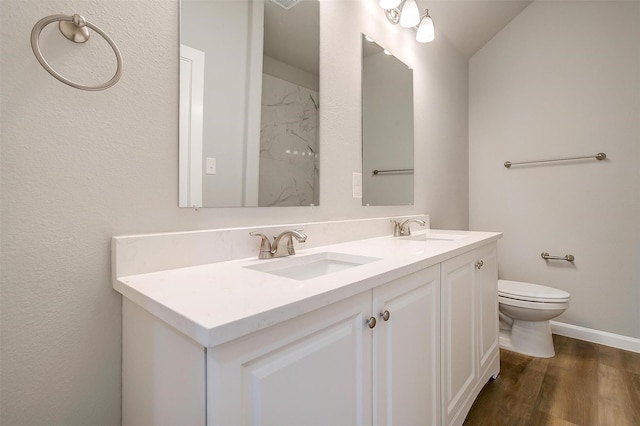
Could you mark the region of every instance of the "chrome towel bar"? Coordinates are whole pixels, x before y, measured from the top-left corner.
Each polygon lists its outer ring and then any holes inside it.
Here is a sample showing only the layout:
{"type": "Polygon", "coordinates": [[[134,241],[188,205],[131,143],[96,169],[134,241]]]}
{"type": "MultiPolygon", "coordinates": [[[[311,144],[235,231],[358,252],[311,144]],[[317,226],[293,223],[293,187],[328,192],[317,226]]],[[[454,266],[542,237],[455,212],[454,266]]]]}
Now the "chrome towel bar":
{"type": "Polygon", "coordinates": [[[572,254],[568,254],[563,257],[557,256],[551,256],[549,253],[545,252],[541,252],[541,257],[546,260],[561,260],[570,262],[574,262],[575,258],[572,254]]]}
{"type": "Polygon", "coordinates": [[[412,168],[408,169],[398,169],[380,170],[376,169],[372,171],[373,176],[374,175],[377,175],[381,173],[387,173],[406,172],[412,172],[415,170],[412,168]]]}
{"type": "Polygon", "coordinates": [[[515,165],[541,163],[560,161],[566,161],[573,160],[586,159],[593,158],[597,160],[603,160],[607,158],[606,154],[601,152],[595,155],[587,156],[571,157],[554,159],[542,160],[529,161],[519,162],[513,162],[507,161],[503,164],[505,168],[509,168],[513,165],[515,165]]]}

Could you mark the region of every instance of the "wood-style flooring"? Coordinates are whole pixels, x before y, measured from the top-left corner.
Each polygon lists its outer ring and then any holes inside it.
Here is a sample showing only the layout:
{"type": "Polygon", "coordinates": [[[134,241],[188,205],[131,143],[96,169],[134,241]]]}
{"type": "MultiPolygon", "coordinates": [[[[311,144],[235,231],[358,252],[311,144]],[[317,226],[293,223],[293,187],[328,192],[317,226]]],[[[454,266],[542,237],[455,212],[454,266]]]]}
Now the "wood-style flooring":
{"type": "Polygon", "coordinates": [[[463,425],[512,426],[520,425],[587,426],[640,426],[640,354],[561,336],[553,335],[556,357],[545,359],[532,357],[501,350],[501,372],[497,379],[486,384],[473,405],[463,425]]]}

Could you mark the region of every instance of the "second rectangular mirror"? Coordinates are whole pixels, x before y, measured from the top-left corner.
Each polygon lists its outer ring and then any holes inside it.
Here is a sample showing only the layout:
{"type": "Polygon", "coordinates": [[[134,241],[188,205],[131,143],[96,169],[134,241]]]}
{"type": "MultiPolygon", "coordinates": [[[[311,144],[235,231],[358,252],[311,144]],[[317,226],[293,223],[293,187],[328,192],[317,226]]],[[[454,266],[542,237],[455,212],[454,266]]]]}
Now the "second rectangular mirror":
{"type": "Polygon", "coordinates": [[[362,111],[363,139],[362,143],[363,159],[363,205],[412,205],[414,198],[414,163],[413,76],[412,69],[363,34],[362,41],[362,111]]]}

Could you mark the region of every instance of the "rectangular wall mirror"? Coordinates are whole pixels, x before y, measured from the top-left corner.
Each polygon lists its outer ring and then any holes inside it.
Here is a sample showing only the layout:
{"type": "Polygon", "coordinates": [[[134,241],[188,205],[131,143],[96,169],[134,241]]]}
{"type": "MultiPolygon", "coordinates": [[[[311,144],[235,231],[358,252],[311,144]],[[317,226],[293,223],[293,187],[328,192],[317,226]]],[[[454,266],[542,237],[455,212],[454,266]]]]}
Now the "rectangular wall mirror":
{"type": "Polygon", "coordinates": [[[315,0],[181,0],[180,27],[180,109],[179,164],[179,207],[231,207],[300,206],[319,205],[319,146],[318,133],[319,89],[319,2],[315,0]]]}
{"type": "Polygon", "coordinates": [[[379,206],[388,205],[412,205],[414,200],[414,154],[413,87],[413,70],[367,36],[362,35],[362,99],[363,205],[379,206]]]}

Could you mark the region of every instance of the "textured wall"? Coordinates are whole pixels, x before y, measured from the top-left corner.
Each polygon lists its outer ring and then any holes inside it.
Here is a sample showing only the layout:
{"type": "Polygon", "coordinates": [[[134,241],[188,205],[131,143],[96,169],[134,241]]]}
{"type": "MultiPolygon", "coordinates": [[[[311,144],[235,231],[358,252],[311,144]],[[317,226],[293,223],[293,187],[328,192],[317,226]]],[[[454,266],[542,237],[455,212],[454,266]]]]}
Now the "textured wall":
{"type": "Polygon", "coordinates": [[[505,235],[499,246],[500,278],[534,282],[560,288],[571,293],[570,307],[558,321],[590,328],[640,338],[640,166],[640,48],[640,2],[596,1],[563,2],[535,1],[470,60],[469,124],[470,129],[470,224],[472,229],[501,230],[505,235]],[[506,169],[501,165],[505,160],[519,161],[595,154],[602,151],[609,155],[606,161],[593,160],[506,169]],[[539,255],[544,251],[557,255],[573,254],[577,260],[573,265],[566,262],[545,262],[539,255]]]}
{"type": "MultiPolygon", "coordinates": [[[[178,209],[177,204],[178,5],[177,1],[1,0],[0,7],[1,174],[1,398],[0,423],[4,425],[115,425],[120,423],[120,380],[121,300],[110,284],[110,239],[113,235],[407,214],[428,212],[434,227],[463,229],[467,227],[466,61],[442,39],[425,46],[414,43],[410,31],[390,26],[375,1],[351,2],[322,1],[320,141],[322,146],[320,208],[178,209]],[[406,56],[405,60],[414,65],[416,104],[416,193],[414,207],[361,207],[359,199],[351,199],[351,172],[360,170],[360,33],[365,28],[376,39],[406,56]],[[112,36],[122,51],[126,73],[117,85],[103,92],[84,92],[66,86],[46,74],[29,49],[30,30],[36,21],[49,14],[80,12],[112,36]]],[[[78,80],[90,82],[108,78],[114,65],[110,51],[98,42],[80,46],[61,40],[54,28],[42,34],[43,53],[59,70],[78,80]]]]}

